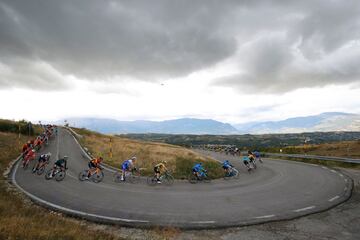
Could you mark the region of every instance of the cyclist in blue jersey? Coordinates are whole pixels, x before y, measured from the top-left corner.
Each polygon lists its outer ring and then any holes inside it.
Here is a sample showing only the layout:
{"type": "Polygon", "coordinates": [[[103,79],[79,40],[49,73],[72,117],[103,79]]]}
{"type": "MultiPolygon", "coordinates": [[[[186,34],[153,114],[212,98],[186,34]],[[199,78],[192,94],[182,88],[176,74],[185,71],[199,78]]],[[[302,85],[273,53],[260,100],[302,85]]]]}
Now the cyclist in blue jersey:
{"type": "Polygon", "coordinates": [[[125,181],[125,173],[130,171],[135,167],[134,165],[136,161],[136,157],[132,157],[131,159],[126,160],[123,162],[121,167],[122,171],[121,181],[125,181]]]}
{"type": "Polygon", "coordinates": [[[228,160],[225,160],[223,163],[222,167],[227,175],[228,173],[229,175],[231,168],[233,168],[233,164],[232,166],[228,160]]]}
{"type": "Polygon", "coordinates": [[[206,173],[206,170],[203,168],[202,163],[198,163],[194,165],[192,169],[193,174],[200,180],[200,176],[205,173],[206,173]]]}

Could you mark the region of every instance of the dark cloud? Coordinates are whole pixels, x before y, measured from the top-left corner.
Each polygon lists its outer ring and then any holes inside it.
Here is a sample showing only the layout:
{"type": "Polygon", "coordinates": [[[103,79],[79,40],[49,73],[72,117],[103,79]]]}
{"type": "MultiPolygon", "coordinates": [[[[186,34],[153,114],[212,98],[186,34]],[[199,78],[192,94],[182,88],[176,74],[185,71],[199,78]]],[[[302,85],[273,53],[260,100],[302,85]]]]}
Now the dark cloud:
{"type": "Polygon", "coordinates": [[[13,0],[1,2],[1,15],[0,42],[4,50],[0,50],[1,59],[14,57],[23,58],[30,61],[37,60],[45,61],[64,74],[71,74],[90,79],[98,79],[111,77],[115,75],[124,75],[146,80],[163,77],[181,76],[211,65],[230,56],[236,50],[236,43],[233,36],[224,36],[219,25],[222,15],[213,11],[226,11],[227,5],[217,7],[211,0],[208,4],[196,2],[142,1],[91,1],[87,0],[79,1],[20,1],[13,0]]]}
{"type": "Polygon", "coordinates": [[[148,81],[155,81],[159,79],[183,76],[204,68],[208,68],[226,59],[234,59],[238,65],[239,73],[229,77],[216,80],[217,84],[248,90],[258,89],[269,92],[286,91],[301,87],[321,86],[331,83],[344,83],[358,81],[359,75],[357,68],[360,57],[359,53],[360,25],[360,2],[356,0],[342,1],[338,0],[326,1],[206,1],[144,1],[48,0],[0,0],[0,87],[19,86],[29,86],[32,81],[47,87],[67,87],[63,80],[66,76],[71,75],[90,80],[121,79],[121,76],[148,81]]]}

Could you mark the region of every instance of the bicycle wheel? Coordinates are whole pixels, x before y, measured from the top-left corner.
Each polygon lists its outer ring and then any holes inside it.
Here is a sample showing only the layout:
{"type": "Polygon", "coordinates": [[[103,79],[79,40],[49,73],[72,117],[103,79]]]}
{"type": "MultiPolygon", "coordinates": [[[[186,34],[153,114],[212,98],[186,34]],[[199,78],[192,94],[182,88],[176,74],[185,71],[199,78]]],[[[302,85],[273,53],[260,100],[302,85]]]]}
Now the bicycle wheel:
{"type": "Polygon", "coordinates": [[[118,183],[121,182],[121,178],[122,174],[119,172],[115,172],[114,175],[114,181],[118,183]]]}
{"type": "Polygon", "coordinates": [[[44,179],[49,180],[53,177],[52,174],[53,170],[51,169],[50,169],[46,172],[45,177],[46,178],[44,179]]]}
{"type": "Polygon", "coordinates": [[[167,185],[172,185],[174,182],[174,177],[172,175],[168,174],[166,174],[163,179],[164,184],[167,185]]]}
{"type": "Polygon", "coordinates": [[[197,177],[193,174],[190,174],[188,178],[188,181],[192,184],[196,184],[198,181],[197,177]]]}
{"type": "Polygon", "coordinates": [[[45,165],[42,166],[36,171],[37,175],[42,175],[44,173],[45,169],[45,165]]]}
{"type": "Polygon", "coordinates": [[[147,184],[153,186],[151,185],[156,185],[157,182],[155,177],[153,176],[149,176],[147,179],[147,184]]]}
{"type": "Polygon", "coordinates": [[[86,178],[88,174],[88,170],[85,170],[79,173],[79,179],[80,181],[84,181],[86,178]]]}
{"type": "Polygon", "coordinates": [[[95,173],[91,176],[91,180],[96,183],[98,183],[102,181],[104,177],[104,174],[101,170],[99,173],[95,173]]]}
{"type": "Polygon", "coordinates": [[[65,171],[62,171],[58,172],[55,176],[55,180],[57,181],[61,181],[65,178],[66,174],[66,172],[65,171]]]}

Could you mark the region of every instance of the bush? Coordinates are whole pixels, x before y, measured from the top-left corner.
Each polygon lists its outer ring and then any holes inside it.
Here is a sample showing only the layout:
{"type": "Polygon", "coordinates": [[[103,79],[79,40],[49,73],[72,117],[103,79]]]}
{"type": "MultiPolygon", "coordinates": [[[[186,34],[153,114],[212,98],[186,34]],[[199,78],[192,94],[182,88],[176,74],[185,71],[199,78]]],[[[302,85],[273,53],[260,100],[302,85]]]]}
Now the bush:
{"type": "Polygon", "coordinates": [[[208,171],[209,177],[213,179],[222,177],[223,175],[224,174],[220,164],[218,162],[214,161],[205,161],[198,159],[193,159],[181,157],[177,157],[176,159],[175,170],[173,173],[174,177],[180,179],[187,179],[187,178],[192,172],[192,168],[196,163],[200,163],[201,162],[206,170],[208,171]]]}
{"type": "Polygon", "coordinates": [[[3,132],[19,133],[19,129],[21,134],[28,135],[30,132],[30,135],[34,135],[34,129],[32,123],[29,130],[29,127],[28,122],[24,120],[18,121],[17,122],[13,121],[0,119],[0,131],[3,132]]]}

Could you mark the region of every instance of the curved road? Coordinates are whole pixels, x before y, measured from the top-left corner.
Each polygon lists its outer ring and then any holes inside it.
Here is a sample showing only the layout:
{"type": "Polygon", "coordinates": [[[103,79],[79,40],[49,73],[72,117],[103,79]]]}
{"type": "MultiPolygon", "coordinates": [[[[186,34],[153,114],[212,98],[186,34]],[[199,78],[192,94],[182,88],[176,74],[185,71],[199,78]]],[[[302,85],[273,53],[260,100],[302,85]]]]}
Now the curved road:
{"type": "MultiPolygon", "coordinates": [[[[96,184],[88,181],[80,182],[77,178],[79,172],[87,168],[87,157],[73,136],[66,130],[60,128],[59,133],[41,153],[50,151],[53,155],[48,169],[52,164],[57,156],[69,155],[69,168],[66,178],[61,183],[54,180],[45,181],[44,176],[33,175],[29,170],[25,171],[16,164],[13,168],[11,175],[13,183],[37,203],[49,208],[71,215],[94,221],[141,227],[158,226],[170,226],[184,228],[209,228],[239,226],[279,220],[290,219],[316,212],[323,211],[345,201],[351,196],[352,180],[340,172],[321,166],[287,161],[265,160],[264,164],[260,164],[255,172],[248,174],[237,157],[229,160],[240,170],[240,178],[236,180],[225,181],[221,179],[206,183],[192,185],[185,181],[176,181],[173,186],[147,186],[145,182],[137,184],[123,184],[113,182],[113,172],[105,170],[105,177],[103,182],[96,184]]],[[[215,153],[203,152],[203,154],[210,154],[219,160],[230,157],[215,153]]]]}

